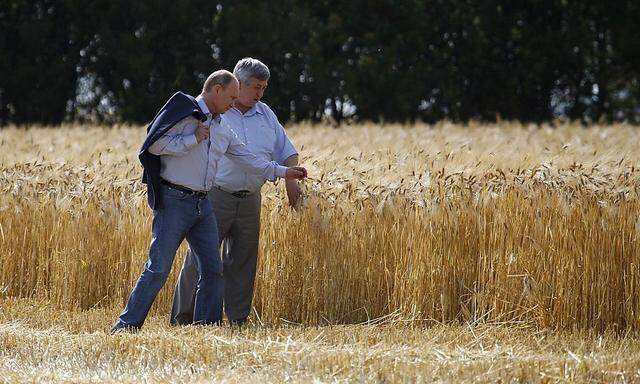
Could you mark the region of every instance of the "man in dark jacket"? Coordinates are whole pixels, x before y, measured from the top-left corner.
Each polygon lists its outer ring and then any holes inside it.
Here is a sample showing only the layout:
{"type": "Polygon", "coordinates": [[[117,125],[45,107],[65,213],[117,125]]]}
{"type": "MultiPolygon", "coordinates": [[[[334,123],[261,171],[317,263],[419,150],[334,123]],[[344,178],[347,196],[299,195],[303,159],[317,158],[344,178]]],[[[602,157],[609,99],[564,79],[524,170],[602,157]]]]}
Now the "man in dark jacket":
{"type": "Polygon", "coordinates": [[[161,188],[160,170],[161,164],[160,156],[149,152],[149,147],[165,134],[174,125],[188,116],[192,116],[198,120],[202,121],[206,121],[206,116],[201,110],[195,98],[181,92],[177,92],[172,96],[156,115],[150,124],[147,130],[147,137],[139,152],[139,159],[144,168],[142,181],[147,185],[147,194],[149,206],[153,209],[158,209],[161,199],[159,195],[161,188]]]}
{"type": "MultiPolygon", "coordinates": [[[[258,260],[261,214],[261,188],[266,181],[263,177],[246,172],[230,159],[223,157],[218,164],[214,187],[211,192],[212,202],[218,225],[218,237],[222,244],[222,252],[224,283],[224,311],[230,323],[238,325],[245,323],[251,311],[258,260]]],[[[242,58],[236,65],[233,72],[240,83],[239,96],[232,107],[222,115],[222,122],[228,125],[253,153],[267,161],[273,160],[284,166],[294,166],[298,164],[298,153],[275,114],[268,105],[260,101],[268,84],[271,73],[265,64],[255,58],[242,58]]],[[[191,324],[193,320],[193,307],[198,278],[196,259],[193,252],[188,252],[175,289],[170,323],[175,324],[191,324]]],[[[285,186],[290,203],[294,208],[301,193],[297,180],[286,180],[285,186]]]]}
{"type": "Polygon", "coordinates": [[[140,159],[145,169],[144,176],[150,195],[148,200],[153,212],[152,237],[148,261],[129,298],[126,307],[110,332],[115,333],[123,330],[134,331],[142,327],[152,303],[168,277],[178,247],[185,238],[197,256],[198,279],[193,316],[193,324],[218,324],[222,317],[222,297],[223,293],[222,264],[219,254],[217,221],[210,202],[207,197],[212,187],[219,157],[226,155],[248,172],[273,180],[277,177],[297,179],[306,177],[306,169],[299,167],[286,167],[260,159],[248,150],[231,129],[220,124],[220,114],[228,110],[238,95],[238,81],[230,72],[222,70],[212,73],[205,81],[202,92],[196,99],[181,93],[174,95],[155,117],[148,131],[148,135],[140,152],[140,159]]]}

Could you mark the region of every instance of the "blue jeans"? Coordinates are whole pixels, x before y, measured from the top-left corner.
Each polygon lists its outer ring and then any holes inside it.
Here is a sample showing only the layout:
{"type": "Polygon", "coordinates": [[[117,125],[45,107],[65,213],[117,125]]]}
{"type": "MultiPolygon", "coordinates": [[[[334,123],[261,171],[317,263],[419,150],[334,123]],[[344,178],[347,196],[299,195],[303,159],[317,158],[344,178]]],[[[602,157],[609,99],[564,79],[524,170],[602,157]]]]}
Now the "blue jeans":
{"type": "Polygon", "coordinates": [[[217,221],[210,200],[206,198],[203,199],[162,185],[162,207],[153,211],[152,239],[149,251],[149,258],[129,298],[126,306],[119,318],[119,322],[126,326],[138,328],[143,325],[149,310],[159,291],[165,283],[171,269],[177,249],[185,238],[197,256],[198,281],[193,316],[193,324],[216,324],[222,321],[223,294],[224,286],[222,273],[223,268],[219,253],[217,221]]]}

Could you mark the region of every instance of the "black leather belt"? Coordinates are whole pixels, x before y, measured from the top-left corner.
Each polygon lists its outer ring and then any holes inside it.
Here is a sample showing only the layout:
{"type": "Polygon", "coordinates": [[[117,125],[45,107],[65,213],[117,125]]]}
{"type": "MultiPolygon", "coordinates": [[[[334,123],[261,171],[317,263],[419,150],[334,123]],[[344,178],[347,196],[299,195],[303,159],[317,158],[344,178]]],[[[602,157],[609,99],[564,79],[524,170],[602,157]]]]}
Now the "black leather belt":
{"type": "Polygon", "coordinates": [[[180,185],[174,184],[163,179],[162,178],[161,183],[171,188],[188,194],[193,195],[201,199],[206,198],[208,192],[204,191],[196,191],[180,185]]]}
{"type": "Polygon", "coordinates": [[[216,187],[217,189],[225,192],[230,194],[235,197],[240,198],[245,198],[251,194],[252,194],[252,192],[248,190],[230,191],[227,190],[217,185],[215,185],[215,189],[216,187]]]}

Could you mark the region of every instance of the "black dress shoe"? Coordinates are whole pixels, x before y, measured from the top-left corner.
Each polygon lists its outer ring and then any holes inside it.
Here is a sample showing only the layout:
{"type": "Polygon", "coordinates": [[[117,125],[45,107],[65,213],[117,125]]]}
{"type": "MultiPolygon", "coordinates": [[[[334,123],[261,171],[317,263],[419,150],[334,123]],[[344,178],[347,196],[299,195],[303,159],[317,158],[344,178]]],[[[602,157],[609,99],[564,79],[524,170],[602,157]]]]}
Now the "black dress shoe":
{"type": "Polygon", "coordinates": [[[242,326],[246,324],[247,320],[246,316],[245,318],[236,319],[232,320],[229,320],[231,326],[242,326]]]}
{"type": "Polygon", "coordinates": [[[193,324],[193,315],[191,314],[180,314],[175,317],[170,319],[170,324],[173,326],[185,326],[193,324]]]}
{"type": "Polygon", "coordinates": [[[137,333],[140,329],[140,327],[132,326],[124,323],[120,321],[117,321],[113,326],[110,331],[110,334],[113,335],[121,333],[126,333],[133,334],[137,333]]]}

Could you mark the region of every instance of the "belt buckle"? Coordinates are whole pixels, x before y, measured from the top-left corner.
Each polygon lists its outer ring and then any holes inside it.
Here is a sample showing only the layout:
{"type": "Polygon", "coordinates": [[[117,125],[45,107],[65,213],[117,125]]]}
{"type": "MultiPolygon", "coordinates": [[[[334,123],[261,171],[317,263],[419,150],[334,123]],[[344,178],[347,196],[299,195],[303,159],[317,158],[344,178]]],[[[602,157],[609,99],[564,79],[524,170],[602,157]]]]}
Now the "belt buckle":
{"type": "Polygon", "coordinates": [[[234,196],[240,198],[246,198],[250,192],[251,191],[244,190],[240,190],[242,191],[237,191],[231,194],[234,196]]]}

